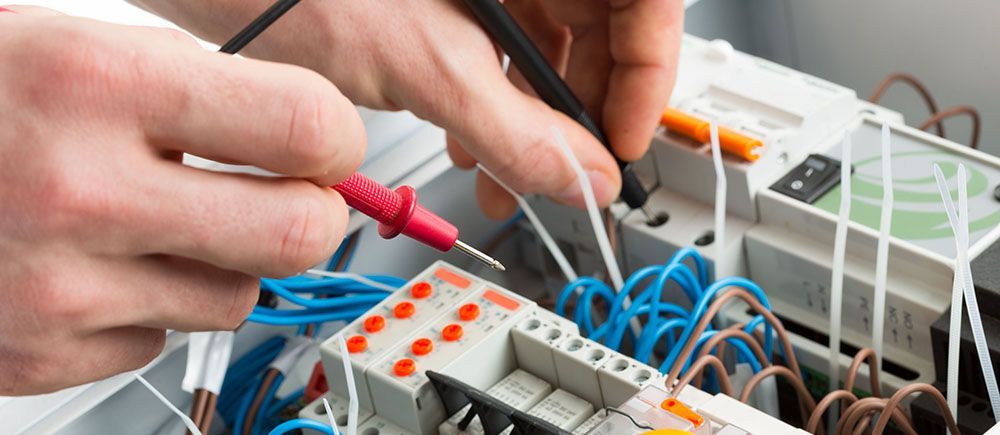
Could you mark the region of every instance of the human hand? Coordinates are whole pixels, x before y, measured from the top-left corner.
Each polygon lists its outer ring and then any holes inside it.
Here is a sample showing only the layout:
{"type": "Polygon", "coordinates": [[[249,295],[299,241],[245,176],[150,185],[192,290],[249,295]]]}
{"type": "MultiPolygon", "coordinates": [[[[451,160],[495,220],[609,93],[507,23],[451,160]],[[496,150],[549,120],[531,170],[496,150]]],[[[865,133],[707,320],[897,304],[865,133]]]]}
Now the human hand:
{"type": "Polygon", "coordinates": [[[0,187],[0,396],[42,393],[140,368],[162,351],[166,329],[189,331],[233,329],[245,319],[258,298],[257,276],[284,276],[299,272],[329,256],[339,242],[348,216],[342,198],[326,186],[344,179],[360,164],[365,148],[363,125],[352,104],[319,74],[297,67],[236,58],[205,51],[186,35],[161,29],[119,26],[64,16],[43,9],[11,6],[16,13],[0,11],[0,187]],[[252,164],[286,176],[280,178],[214,173],[181,165],[183,152],[232,163],[252,164]]]}
{"type": "MultiPolygon", "coordinates": [[[[550,136],[548,125],[559,125],[590,177],[599,203],[608,205],[617,195],[621,178],[612,156],[585,129],[533,97],[522,78],[503,74],[495,47],[459,0],[432,0],[397,2],[357,0],[348,2],[302,2],[247,47],[244,54],[307,66],[329,77],[353,102],[374,108],[410,110],[444,128],[449,132],[449,151],[457,166],[470,169],[478,160],[520,192],[547,194],[568,204],[583,205],[574,174],[550,136]]],[[[626,160],[638,159],[646,150],[673,85],[684,11],[680,0],[507,0],[505,4],[582,100],[595,120],[602,124],[617,155],[626,160]]],[[[193,0],[132,0],[220,44],[269,6],[272,0],[215,0],[209,4],[193,0]]],[[[498,186],[480,173],[477,189],[481,207],[489,215],[500,218],[513,212],[517,204],[498,186]]]]}

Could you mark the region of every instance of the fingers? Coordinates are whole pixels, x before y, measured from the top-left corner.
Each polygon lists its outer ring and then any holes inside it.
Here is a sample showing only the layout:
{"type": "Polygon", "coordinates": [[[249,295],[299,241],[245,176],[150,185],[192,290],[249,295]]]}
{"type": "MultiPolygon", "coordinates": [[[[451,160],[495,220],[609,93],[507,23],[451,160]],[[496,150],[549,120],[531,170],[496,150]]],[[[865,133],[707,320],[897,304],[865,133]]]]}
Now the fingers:
{"type": "Polygon", "coordinates": [[[459,141],[450,134],[448,134],[446,138],[447,151],[455,166],[456,166],[462,169],[472,169],[477,163],[476,159],[467,152],[459,141]]]}
{"type": "Polygon", "coordinates": [[[25,16],[58,16],[63,14],[57,11],[43,7],[26,5],[0,5],[0,13],[2,13],[5,9],[7,12],[25,16]]]}
{"type": "Polygon", "coordinates": [[[298,67],[231,57],[190,48],[176,50],[166,58],[175,63],[170,74],[161,74],[163,88],[158,94],[156,107],[146,107],[144,122],[148,138],[160,148],[183,151],[211,159],[242,162],[289,176],[312,179],[322,185],[335,184],[348,176],[360,165],[366,146],[363,124],[353,105],[333,85],[317,74],[298,67]],[[198,71],[196,81],[187,71],[198,71]]]}
{"type": "MultiPolygon", "coordinates": [[[[124,313],[117,314],[106,312],[101,321],[162,329],[172,329],[186,332],[224,330],[233,330],[244,322],[258,300],[259,292],[259,280],[246,274],[225,270],[200,262],[184,258],[163,256],[149,256],[132,259],[115,265],[109,272],[108,290],[123,292],[120,296],[127,299],[131,309],[124,313]]],[[[106,325],[94,325],[98,327],[109,327],[106,325]]]]}
{"type": "Polygon", "coordinates": [[[676,65],[680,47],[684,10],[681,0],[636,0],[628,2],[610,1],[611,7],[609,14],[609,51],[614,62],[609,81],[607,95],[604,106],[604,123],[608,136],[618,155],[627,160],[637,159],[646,151],[661,114],[669,99],[676,77],[676,65]]]}
{"type": "Polygon", "coordinates": [[[20,347],[16,353],[0,353],[0,363],[10,375],[0,378],[0,394],[28,395],[45,393],[106,378],[119,373],[138,369],[146,365],[162,352],[165,341],[165,331],[138,327],[120,327],[81,338],[65,338],[57,342],[45,340],[20,347]]]}
{"type": "Polygon", "coordinates": [[[348,217],[345,202],[335,191],[302,180],[265,178],[245,175],[214,173],[177,165],[165,163],[154,169],[130,216],[131,244],[137,251],[130,254],[165,254],[195,259],[223,268],[257,276],[288,276],[302,271],[320,262],[334,251],[342,238],[348,217]]]}
{"type": "Polygon", "coordinates": [[[478,171],[476,182],[476,195],[480,208],[487,217],[498,220],[508,218],[517,211],[518,205],[515,199],[505,190],[487,175],[483,171],[478,171]]]}

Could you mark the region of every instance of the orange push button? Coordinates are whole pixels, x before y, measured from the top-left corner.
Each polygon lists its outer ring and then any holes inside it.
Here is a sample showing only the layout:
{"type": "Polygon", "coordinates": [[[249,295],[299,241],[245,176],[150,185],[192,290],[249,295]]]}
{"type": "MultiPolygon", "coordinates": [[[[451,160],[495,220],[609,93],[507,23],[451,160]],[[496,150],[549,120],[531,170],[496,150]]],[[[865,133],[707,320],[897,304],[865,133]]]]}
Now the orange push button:
{"type": "Polygon", "coordinates": [[[433,288],[431,284],[427,282],[418,282],[412,286],[410,290],[411,296],[417,299],[421,299],[429,297],[433,292],[433,288]]]}
{"type": "Polygon", "coordinates": [[[407,358],[403,358],[395,362],[393,367],[393,371],[397,376],[401,377],[405,377],[410,375],[416,370],[416,366],[415,362],[411,359],[407,358]]]}
{"type": "Polygon", "coordinates": [[[367,340],[364,336],[359,335],[355,335],[347,339],[346,344],[349,353],[358,353],[362,352],[366,350],[368,345],[367,340]]]}
{"type": "Polygon", "coordinates": [[[415,306],[410,302],[400,302],[393,308],[393,313],[396,318],[403,319],[408,318],[414,314],[415,310],[415,306]]]}
{"type": "Polygon", "coordinates": [[[420,338],[411,343],[411,349],[414,354],[420,356],[428,354],[433,350],[433,343],[430,339],[426,338],[420,338]]]}
{"type": "Polygon", "coordinates": [[[373,315],[366,318],[363,323],[365,331],[371,333],[375,333],[383,329],[385,325],[385,320],[383,316],[377,315],[373,315]]]}
{"type": "Polygon", "coordinates": [[[474,303],[470,303],[461,306],[458,310],[458,314],[460,319],[464,321],[470,321],[476,319],[480,313],[480,309],[478,305],[474,303]]]}
{"type": "Polygon", "coordinates": [[[700,427],[704,422],[704,418],[686,406],[678,400],[674,398],[669,398],[660,403],[661,408],[678,416],[679,417],[683,418],[691,423],[696,427],[700,427]]]}
{"type": "Polygon", "coordinates": [[[458,340],[462,337],[463,333],[463,329],[461,325],[457,324],[449,324],[442,329],[442,338],[446,341],[452,342],[458,340]]]}

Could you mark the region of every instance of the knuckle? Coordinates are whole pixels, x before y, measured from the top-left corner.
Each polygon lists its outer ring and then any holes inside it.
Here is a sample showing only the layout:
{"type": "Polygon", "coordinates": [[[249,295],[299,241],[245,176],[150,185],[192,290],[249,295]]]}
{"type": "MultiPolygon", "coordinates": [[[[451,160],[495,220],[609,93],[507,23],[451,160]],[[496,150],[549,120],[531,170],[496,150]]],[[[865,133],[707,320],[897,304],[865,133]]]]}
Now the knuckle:
{"type": "Polygon", "coordinates": [[[222,322],[218,327],[219,330],[234,330],[244,322],[252,311],[255,306],[258,299],[259,287],[259,280],[248,275],[235,273],[231,280],[232,282],[232,301],[225,315],[221,317],[222,322]]]}
{"type": "Polygon", "coordinates": [[[317,75],[316,86],[309,86],[311,92],[304,92],[295,98],[292,104],[292,114],[286,144],[286,152],[301,165],[302,170],[310,171],[314,175],[324,175],[333,167],[352,170],[361,164],[366,146],[363,125],[355,109],[331,84],[317,75]]]}
{"type": "Polygon", "coordinates": [[[78,177],[72,167],[53,161],[42,171],[40,187],[35,204],[38,212],[33,214],[38,218],[35,225],[42,225],[48,233],[64,233],[80,223],[99,221],[111,208],[108,202],[109,196],[99,194],[101,188],[93,181],[82,181],[88,178],[78,177]]]}
{"type": "Polygon", "coordinates": [[[126,76],[122,72],[121,66],[128,63],[123,61],[120,50],[105,38],[100,37],[90,29],[61,20],[55,20],[54,28],[49,30],[61,37],[47,39],[39,49],[46,54],[37,58],[31,81],[42,86],[32,90],[57,97],[63,104],[67,98],[87,96],[105,92],[111,89],[120,89],[126,76]]]}
{"type": "Polygon", "coordinates": [[[63,325],[77,325],[91,312],[92,305],[85,292],[77,290],[66,280],[56,274],[42,271],[29,273],[22,282],[26,291],[22,293],[28,295],[26,299],[22,301],[26,309],[33,313],[33,317],[40,323],[63,325]]]}
{"type": "Polygon", "coordinates": [[[314,191],[292,200],[289,206],[287,225],[283,230],[277,265],[281,273],[298,273],[319,262],[326,257],[330,250],[337,231],[334,223],[336,219],[330,219],[330,207],[329,200],[319,190],[309,186],[314,191]]]}
{"type": "Polygon", "coordinates": [[[563,158],[560,152],[543,136],[537,136],[519,150],[501,163],[496,173],[499,178],[509,181],[512,188],[519,192],[534,193],[550,193],[538,191],[546,188],[539,185],[539,176],[543,175],[547,179],[555,179],[560,172],[551,167],[554,164],[560,166],[563,158]]]}

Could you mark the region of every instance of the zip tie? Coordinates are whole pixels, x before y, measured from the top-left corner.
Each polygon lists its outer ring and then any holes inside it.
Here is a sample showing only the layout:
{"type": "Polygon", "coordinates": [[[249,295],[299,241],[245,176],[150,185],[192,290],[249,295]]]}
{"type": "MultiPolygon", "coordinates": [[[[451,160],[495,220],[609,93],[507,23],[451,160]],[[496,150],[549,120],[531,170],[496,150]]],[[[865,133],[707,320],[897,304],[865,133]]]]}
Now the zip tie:
{"type": "MultiPolygon", "coordinates": [[[[1000,415],[1000,395],[982,323],[980,312],[972,278],[968,255],[969,236],[968,231],[968,215],[966,173],[964,165],[959,164],[958,172],[959,208],[962,214],[958,216],[946,185],[943,174],[938,166],[934,166],[934,172],[949,221],[956,238],[956,254],[955,275],[960,276],[975,345],[988,395],[995,415],[1000,415]]],[[[951,342],[949,341],[948,389],[950,392],[953,376],[957,379],[957,356],[954,376],[951,372],[951,342]]],[[[961,334],[950,324],[949,336],[957,336],[961,334]]],[[[960,313],[962,309],[960,302],[957,308],[954,304],[951,309],[960,313]]]]}
{"type": "Polygon", "coordinates": [[[573,153],[562,133],[555,125],[548,127],[554,136],[557,143],[575,173],[583,195],[587,210],[605,264],[616,292],[621,292],[624,284],[620,270],[611,247],[610,242],[597,206],[592,186],[588,177],[579,161],[573,153]]]}
{"type": "MultiPolygon", "coordinates": [[[[559,248],[558,245],[527,201],[520,195],[503,182],[489,170],[481,164],[477,164],[478,168],[495,182],[509,193],[515,200],[527,218],[532,224],[547,249],[552,256],[569,283],[577,280],[578,276],[563,253],[559,248]]],[[[577,294],[582,293],[582,288],[578,287],[577,294]]]]}
{"type": "Polygon", "coordinates": [[[885,306],[888,268],[888,257],[889,241],[894,198],[893,193],[890,140],[890,130],[887,123],[883,123],[881,133],[881,156],[883,195],[879,236],[877,247],[873,311],[873,329],[872,339],[879,370],[882,368],[885,306]]]}
{"type": "Polygon", "coordinates": [[[330,406],[329,402],[325,396],[322,400],[329,422],[331,428],[332,428],[334,435],[341,435],[335,421],[332,410],[330,406]]]}
{"type": "Polygon", "coordinates": [[[841,195],[837,226],[835,234],[833,258],[832,263],[830,321],[829,352],[829,360],[828,375],[830,380],[829,387],[831,392],[839,388],[839,368],[842,316],[844,269],[846,250],[846,240],[851,204],[851,137],[845,130],[842,142],[841,171],[841,195]]]}
{"type": "Polygon", "coordinates": [[[269,365],[269,367],[277,370],[283,375],[288,375],[294,366],[299,360],[303,354],[313,342],[312,338],[305,336],[294,336],[288,340],[288,344],[269,365]]]}
{"type": "Polygon", "coordinates": [[[393,287],[370,279],[360,274],[349,272],[334,272],[317,269],[308,269],[305,274],[322,277],[346,279],[353,280],[353,281],[389,292],[394,292],[399,289],[393,287]]]}
{"type": "Polygon", "coordinates": [[[346,339],[341,334],[339,343],[341,358],[343,364],[349,396],[349,405],[348,422],[346,431],[346,435],[356,435],[358,420],[359,407],[356,387],[348,351],[346,344],[346,339]]]}
{"type": "Polygon", "coordinates": [[[710,138],[713,164],[716,177],[716,184],[714,214],[714,227],[715,259],[714,263],[715,267],[715,278],[717,281],[720,277],[720,270],[724,270],[724,265],[728,265],[724,257],[725,230],[727,198],[727,181],[722,160],[722,155],[718,132],[718,124],[713,120],[710,124],[710,138]]]}
{"type": "Polygon", "coordinates": [[[202,433],[191,419],[183,412],[176,407],[153,386],[138,373],[134,373],[134,377],[141,383],[169,409],[180,418],[191,433],[197,435],[202,435],[202,433]]]}

